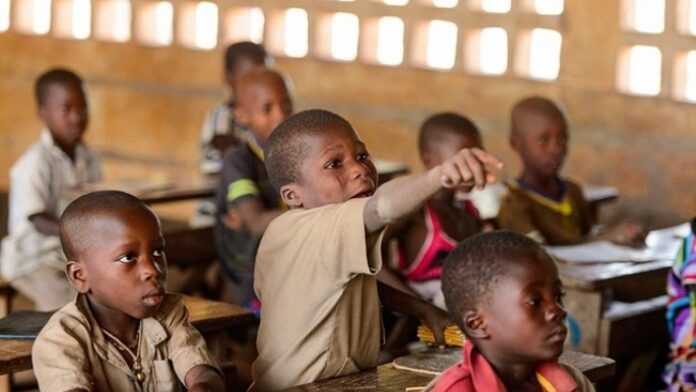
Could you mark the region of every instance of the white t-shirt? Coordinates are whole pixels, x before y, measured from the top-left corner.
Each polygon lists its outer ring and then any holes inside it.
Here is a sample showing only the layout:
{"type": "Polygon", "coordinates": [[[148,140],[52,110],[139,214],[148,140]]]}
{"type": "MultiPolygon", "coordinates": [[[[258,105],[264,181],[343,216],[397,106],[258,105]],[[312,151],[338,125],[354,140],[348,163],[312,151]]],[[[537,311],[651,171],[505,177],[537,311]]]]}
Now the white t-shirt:
{"type": "Polygon", "coordinates": [[[10,171],[9,216],[8,235],[2,242],[2,249],[0,253],[0,272],[4,279],[11,280],[31,272],[43,263],[60,267],[64,259],[58,237],[48,236],[38,232],[28,218],[36,213],[47,212],[58,218],[69,202],[67,194],[85,184],[99,181],[101,177],[101,165],[96,156],[83,144],[78,145],[75,151],[75,163],[55,144],[49,130],[43,130],[39,140],[35,143],[15,162],[10,171]]]}

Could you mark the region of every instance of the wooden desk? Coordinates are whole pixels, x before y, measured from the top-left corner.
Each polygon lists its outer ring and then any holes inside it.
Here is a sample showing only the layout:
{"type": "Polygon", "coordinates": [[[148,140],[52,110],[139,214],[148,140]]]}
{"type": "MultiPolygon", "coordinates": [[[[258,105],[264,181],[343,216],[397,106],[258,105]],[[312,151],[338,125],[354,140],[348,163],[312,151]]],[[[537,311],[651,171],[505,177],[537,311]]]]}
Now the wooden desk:
{"type": "MultiPolygon", "coordinates": [[[[408,388],[416,388],[425,386],[436,376],[395,369],[390,363],[374,369],[347,376],[321,381],[314,383],[287,389],[286,392],[296,392],[307,391],[316,392],[368,390],[378,392],[403,392],[408,388]]],[[[576,352],[565,352],[560,360],[575,366],[579,369],[593,382],[603,381],[614,374],[614,360],[576,352]]],[[[460,360],[460,354],[453,355],[451,364],[442,368],[440,372],[460,360]]]]}
{"type": "Polygon", "coordinates": [[[666,279],[667,273],[672,264],[672,260],[662,260],[639,263],[610,263],[583,265],[564,262],[559,262],[559,271],[567,293],[565,302],[567,311],[578,323],[582,334],[579,346],[573,348],[584,352],[614,357],[610,349],[611,344],[610,333],[605,318],[606,313],[612,303],[621,302],[639,304],[644,301],[651,301],[655,304],[660,305],[654,299],[665,294],[666,279]]]}
{"type": "Polygon", "coordinates": [[[599,211],[601,206],[616,201],[619,196],[619,192],[617,188],[606,186],[583,185],[583,193],[595,222],[599,221],[599,211]]]}
{"type": "MultiPolygon", "coordinates": [[[[220,358],[221,351],[215,352],[223,349],[220,344],[215,344],[225,333],[228,329],[245,325],[254,320],[254,315],[246,310],[236,305],[203,299],[194,297],[184,296],[184,302],[189,311],[190,319],[192,323],[204,336],[212,353],[220,358]]],[[[33,344],[33,340],[0,340],[0,374],[5,374],[13,372],[31,369],[31,352],[33,344]]],[[[0,385],[0,392],[9,391],[7,385],[0,385]]]]}
{"type": "MultiPolygon", "coordinates": [[[[171,182],[171,186],[164,187],[161,189],[142,192],[138,192],[136,196],[140,197],[143,201],[149,204],[155,204],[214,197],[216,191],[218,186],[219,178],[217,175],[203,175],[199,173],[192,173],[187,176],[177,176],[171,182]]],[[[379,160],[374,161],[379,175],[380,183],[385,182],[397,176],[405,174],[409,172],[409,168],[406,164],[398,162],[379,160]]]]}

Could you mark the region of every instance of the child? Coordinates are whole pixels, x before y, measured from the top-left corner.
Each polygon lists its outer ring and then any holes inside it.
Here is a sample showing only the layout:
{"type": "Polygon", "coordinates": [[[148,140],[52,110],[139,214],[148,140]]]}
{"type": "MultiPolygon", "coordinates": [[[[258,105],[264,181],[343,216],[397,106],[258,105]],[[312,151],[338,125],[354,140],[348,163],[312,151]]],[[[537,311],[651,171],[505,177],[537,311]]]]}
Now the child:
{"type": "Polygon", "coordinates": [[[694,287],[696,280],[696,243],[694,233],[696,233],[696,218],[691,223],[691,232],[688,237],[683,240],[682,246],[678,254],[673,267],[668,276],[668,286],[669,302],[667,310],[667,322],[671,338],[670,350],[671,348],[670,362],[667,366],[663,377],[668,386],[668,392],[692,391],[696,390],[696,350],[694,345],[696,312],[695,314],[696,298],[694,287]]]}
{"type": "Polygon", "coordinates": [[[468,188],[482,187],[493,178],[483,165],[501,165],[496,159],[481,150],[462,150],[442,164],[421,175],[398,178],[377,188],[377,173],[364,144],[348,122],[336,114],[321,110],[309,110],[290,117],[273,131],[266,146],[266,165],[271,182],[291,209],[273,221],[266,230],[256,259],[255,290],[263,305],[257,342],[259,356],[254,365],[255,387],[260,391],[277,390],[322,379],[354,373],[375,366],[380,348],[380,299],[397,311],[419,317],[435,331],[438,341],[442,342],[442,331],[448,322],[445,313],[426,302],[384,285],[377,286],[375,276],[382,267],[382,238],[386,225],[415,211],[443,186],[468,188]]]}
{"type": "Polygon", "coordinates": [[[236,86],[240,78],[247,72],[258,67],[264,67],[271,61],[263,46],[250,42],[240,42],[230,45],[226,50],[224,60],[224,77],[229,96],[226,100],[211,110],[207,115],[201,130],[201,170],[205,173],[216,173],[220,171],[222,166],[222,160],[225,150],[229,147],[238,144],[245,139],[246,130],[237,122],[235,114],[236,86]]]}
{"type": "Polygon", "coordinates": [[[442,285],[450,315],[467,337],[463,351],[463,360],[445,371],[426,389],[436,392],[466,392],[543,391],[574,392],[595,391],[590,381],[578,370],[568,365],[558,363],[567,332],[564,322],[566,314],[562,305],[563,290],[555,263],[540,245],[525,236],[510,232],[503,231],[481,234],[461,242],[455,251],[446,259],[442,277],[442,285]]]}
{"type": "Polygon", "coordinates": [[[58,237],[58,217],[64,208],[66,194],[77,190],[85,184],[97,182],[101,177],[101,167],[96,157],[83,142],[83,136],[88,124],[88,107],[82,79],[71,70],[56,68],[43,73],[35,82],[35,93],[38,109],[38,115],[45,127],[38,141],[29,148],[13,166],[10,173],[9,220],[9,235],[3,240],[0,265],[3,278],[10,281],[11,285],[34,302],[36,309],[45,311],[55,309],[69,302],[74,294],[64,274],[64,260],[58,237]]]}
{"type": "MultiPolygon", "coordinates": [[[[560,177],[560,172],[566,157],[568,140],[567,121],[561,110],[550,100],[540,97],[531,97],[522,100],[514,106],[511,116],[510,144],[522,161],[523,169],[518,179],[508,182],[509,192],[502,202],[498,218],[499,227],[525,234],[538,241],[550,245],[565,245],[576,244],[587,240],[595,223],[581,189],[575,182],[560,177]]],[[[637,224],[625,224],[614,227],[597,238],[624,244],[634,244],[640,241],[643,235],[643,229],[637,224]]]]}
{"type": "MultiPolygon", "coordinates": [[[[455,189],[443,188],[428,199],[423,207],[405,221],[400,229],[395,229],[398,241],[397,260],[397,273],[402,275],[407,284],[424,299],[445,310],[444,298],[440,286],[440,276],[442,269],[442,261],[447,254],[455,248],[458,242],[481,231],[477,208],[468,200],[461,202],[455,198],[455,189]]],[[[437,167],[464,148],[482,148],[481,136],[477,128],[470,120],[455,113],[439,113],[428,118],[420,128],[418,143],[421,160],[427,170],[437,167]]]]}
{"type": "Polygon", "coordinates": [[[60,220],[60,237],[68,262],[66,270],[70,281],[78,292],[76,299],[59,310],[52,316],[35,341],[32,352],[33,366],[41,391],[181,391],[180,381],[190,391],[222,391],[224,387],[217,365],[208,353],[204,339],[189,322],[187,311],[179,296],[165,292],[167,268],[163,239],[158,219],[152,210],[134,196],[119,191],[103,191],[87,194],[77,199],[67,207],[60,220]]]}
{"type": "Polygon", "coordinates": [[[284,79],[279,73],[264,68],[250,71],[238,81],[238,93],[235,111],[237,120],[252,132],[245,143],[232,149],[225,155],[220,185],[217,193],[216,244],[223,268],[231,282],[231,301],[246,307],[254,308],[253,279],[253,263],[259,240],[269,222],[282,212],[280,197],[269,182],[264,163],[263,147],[271,131],[292,113],[292,103],[284,79]]]}

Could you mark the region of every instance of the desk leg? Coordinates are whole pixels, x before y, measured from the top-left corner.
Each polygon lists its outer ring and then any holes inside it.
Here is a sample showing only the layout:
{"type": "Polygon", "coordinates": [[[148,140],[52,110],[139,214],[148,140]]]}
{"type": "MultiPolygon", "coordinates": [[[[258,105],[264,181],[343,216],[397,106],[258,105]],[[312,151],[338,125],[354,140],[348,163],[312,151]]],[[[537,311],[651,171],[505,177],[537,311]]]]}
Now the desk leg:
{"type": "Polygon", "coordinates": [[[595,355],[602,351],[599,346],[599,334],[604,305],[604,297],[603,292],[579,290],[567,287],[566,292],[565,307],[569,314],[576,320],[579,326],[581,338],[578,346],[573,348],[575,350],[595,355]]]}
{"type": "Polygon", "coordinates": [[[10,392],[11,390],[11,379],[9,374],[2,374],[4,375],[0,375],[0,392],[10,392]]]}

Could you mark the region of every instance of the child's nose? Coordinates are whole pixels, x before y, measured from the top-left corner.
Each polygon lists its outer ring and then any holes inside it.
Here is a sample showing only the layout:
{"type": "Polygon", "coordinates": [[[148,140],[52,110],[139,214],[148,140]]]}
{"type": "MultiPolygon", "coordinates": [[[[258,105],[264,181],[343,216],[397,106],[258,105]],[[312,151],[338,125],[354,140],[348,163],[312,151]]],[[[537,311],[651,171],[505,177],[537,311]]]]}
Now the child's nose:
{"type": "Polygon", "coordinates": [[[366,165],[359,161],[355,160],[353,160],[351,164],[351,168],[350,174],[351,172],[351,178],[358,178],[367,176],[368,172],[368,167],[367,169],[366,165]]]}
{"type": "Polygon", "coordinates": [[[146,257],[141,264],[141,273],[143,280],[147,280],[159,277],[162,273],[162,268],[158,261],[153,257],[146,257]]]}
{"type": "Polygon", "coordinates": [[[563,307],[555,303],[551,305],[547,311],[547,320],[550,321],[563,321],[566,317],[567,313],[563,307]]]}

